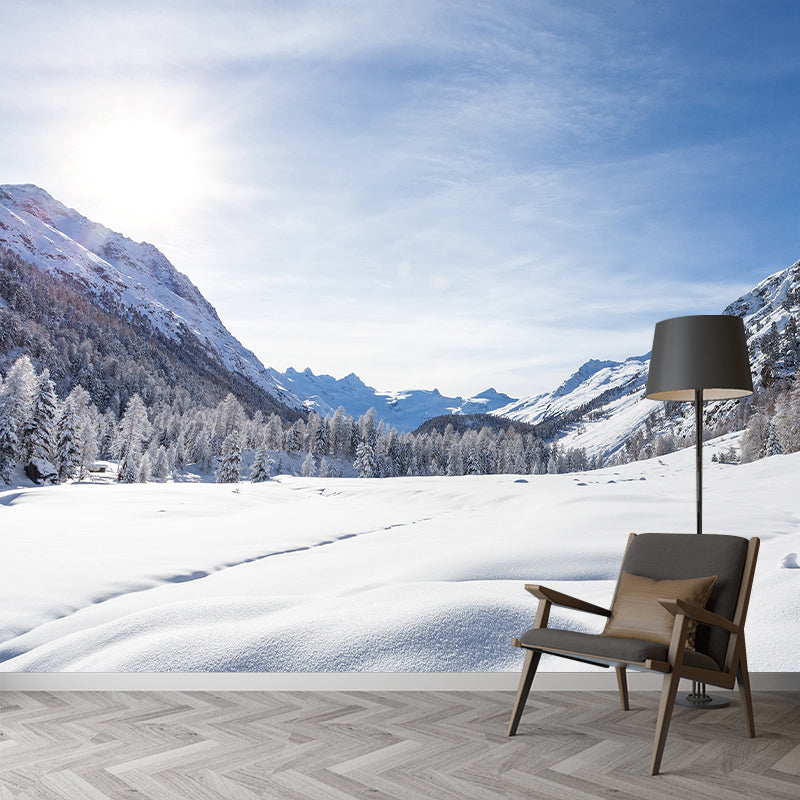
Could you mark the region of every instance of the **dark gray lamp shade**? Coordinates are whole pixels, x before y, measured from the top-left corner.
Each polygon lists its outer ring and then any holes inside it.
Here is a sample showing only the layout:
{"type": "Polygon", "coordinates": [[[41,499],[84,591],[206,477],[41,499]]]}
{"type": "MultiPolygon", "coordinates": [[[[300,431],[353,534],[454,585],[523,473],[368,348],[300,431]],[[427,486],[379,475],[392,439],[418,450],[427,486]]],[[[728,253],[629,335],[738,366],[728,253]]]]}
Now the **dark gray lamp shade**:
{"type": "Polygon", "coordinates": [[[695,401],[695,390],[702,390],[702,400],[719,400],[743,397],[753,393],[753,387],[743,320],[738,317],[722,315],[699,315],[672,318],[656,323],[645,396],[651,399],[669,401],[695,401]]]}

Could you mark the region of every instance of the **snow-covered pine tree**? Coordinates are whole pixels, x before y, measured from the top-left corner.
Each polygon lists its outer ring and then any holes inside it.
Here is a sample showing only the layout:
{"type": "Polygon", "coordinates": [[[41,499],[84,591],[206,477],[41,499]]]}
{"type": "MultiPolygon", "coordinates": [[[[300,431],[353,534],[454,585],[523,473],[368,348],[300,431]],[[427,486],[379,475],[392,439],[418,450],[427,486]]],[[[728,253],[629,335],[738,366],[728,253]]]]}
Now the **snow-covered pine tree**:
{"type": "Polygon", "coordinates": [[[162,444],[158,448],[155,460],[152,469],[152,477],[160,481],[166,481],[169,476],[170,470],[167,450],[162,444]]]}
{"type": "Polygon", "coordinates": [[[800,451],[800,381],[796,381],[791,391],[785,393],[780,402],[776,404],[775,424],[777,428],[777,432],[784,452],[789,453],[800,451]]]}
{"type": "Polygon", "coordinates": [[[368,441],[361,441],[357,447],[356,456],[353,466],[357,473],[359,478],[371,478],[375,476],[377,469],[374,450],[368,441]]]}
{"type": "Polygon", "coordinates": [[[32,415],[32,409],[36,380],[36,375],[30,360],[27,356],[22,356],[17,359],[9,370],[5,380],[0,388],[0,481],[9,483],[11,470],[23,456],[23,433],[32,415]]]}
{"type": "Polygon", "coordinates": [[[214,459],[210,438],[208,432],[204,430],[200,430],[194,442],[193,452],[192,456],[193,462],[200,471],[205,472],[209,472],[213,469],[214,459]]]}
{"type": "Polygon", "coordinates": [[[481,466],[476,447],[473,445],[469,447],[464,464],[464,468],[465,474],[472,475],[481,474],[481,466]]]}
{"type": "Polygon", "coordinates": [[[274,466],[274,462],[265,446],[257,449],[251,469],[251,480],[254,482],[264,482],[271,479],[274,466]]]}
{"type": "Polygon", "coordinates": [[[780,439],[776,425],[774,421],[770,421],[768,429],[767,437],[764,449],[764,455],[767,457],[775,455],[781,455],[784,451],[780,439]]]}
{"type": "Polygon", "coordinates": [[[215,474],[217,483],[238,483],[240,479],[241,459],[242,461],[241,450],[240,435],[238,431],[233,430],[226,437],[222,445],[222,448],[215,474]]]}
{"type": "Polygon", "coordinates": [[[56,440],[56,465],[61,481],[78,477],[81,462],[78,426],[79,422],[75,410],[69,402],[63,404],[57,425],[56,440]]]}
{"type": "Polygon", "coordinates": [[[252,419],[246,423],[247,435],[247,447],[255,449],[260,441],[264,425],[263,412],[258,408],[254,414],[252,419]]]}
{"type": "Polygon", "coordinates": [[[223,401],[221,401],[217,408],[214,433],[219,442],[223,442],[231,433],[236,432],[238,438],[241,431],[245,429],[246,415],[239,401],[235,398],[233,394],[228,393],[223,401]]]}
{"type": "Polygon", "coordinates": [[[309,451],[303,462],[301,469],[301,474],[305,477],[315,477],[317,470],[317,466],[312,452],[309,451]]]}
{"type": "Polygon", "coordinates": [[[376,449],[378,435],[377,414],[375,408],[370,408],[367,412],[360,417],[358,421],[358,433],[362,442],[367,442],[370,446],[374,456],[376,449]]]}
{"type": "Polygon", "coordinates": [[[20,448],[20,440],[18,432],[18,420],[12,412],[10,404],[0,404],[0,482],[9,483],[11,479],[11,471],[15,465],[20,448]]]}
{"type": "Polygon", "coordinates": [[[314,441],[312,444],[312,452],[317,460],[321,458],[328,452],[329,442],[329,435],[328,424],[326,420],[321,418],[315,432],[314,441]]]}
{"type": "Polygon", "coordinates": [[[283,426],[281,420],[274,412],[270,416],[267,422],[265,436],[265,443],[267,448],[274,450],[279,450],[283,443],[283,426]]]}
{"type": "Polygon", "coordinates": [[[758,410],[752,415],[742,436],[740,450],[742,464],[764,458],[770,424],[766,415],[762,410],[758,410]]]}
{"type": "Polygon", "coordinates": [[[58,402],[53,381],[50,378],[49,370],[45,369],[37,379],[34,394],[32,412],[28,422],[24,427],[23,438],[24,460],[37,458],[53,462],[56,430],[56,422],[58,411],[58,402]]]}
{"type": "Polygon", "coordinates": [[[76,423],[77,443],[79,456],[78,473],[77,477],[83,479],[97,456],[98,452],[97,434],[99,413],[92,403],[89,393],[79,384],[71,391],[66,400],[67,404],[71,405],[75,412],[76,423]]]}
{"type": "Polygon", "coordinates": [[[136,482],[139,474],[139,465],[145,444],[151,433],[151,427],[144,403],[138,393],[132,396],[128,402],[125,412],[120,422],[115,449],[117,458],[121,465],[118,475],[119,482],[136,482]]]}
{"type": "Polygon", "coordinates": [[[338,456],[348,455],[351,437],[352,422],[347,415],[343,406],[339,406],[331,419],[329,426],[329,448],[331,455],[338,456]]]}
{"type": "Polygon", "coordinates": [[[449,476],[459,476],[464,474],[464,466],[459,441],[452,437],[450,446],[447,452],[447,461],[446,474],[449,476]]]}
{"type": "Polygon", "coordinates": [[[147,483],[150,479],[152,470],[151,467],[151,463],[149,453],[145,452],[142,456],[139,462],[139,468],[137,473],[136,480],[139,483],[147,483]]]}

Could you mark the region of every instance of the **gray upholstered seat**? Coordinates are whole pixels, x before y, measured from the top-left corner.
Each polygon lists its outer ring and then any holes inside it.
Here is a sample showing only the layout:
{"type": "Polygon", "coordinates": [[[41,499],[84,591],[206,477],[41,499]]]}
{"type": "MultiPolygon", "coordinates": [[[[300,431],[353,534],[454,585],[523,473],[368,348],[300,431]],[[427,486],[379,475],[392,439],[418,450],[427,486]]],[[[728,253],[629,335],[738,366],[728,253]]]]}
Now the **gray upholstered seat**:
{"type": "Polygon", "coordinates": [[[628,709],[626,668],[643,669],[665,673],[650,773],[658,773],[680,678],[687,678],[732,690],[738,681],[748,736],[755,736],[744,636],[744,625],[760,540],[723,535],[710,535],[650,533],[630,536],[621,567],[620,576],[611,609],[605,609],[542,586],[529,584],[525,588],[540,600],[534,626],[513,642],[527,651],[508,734],[514,736],[542,653],[616,669],[622,707],[628,709]],[[612,618],[602,635],[547,628],[552,604],[612,618]],[[661,581],[670,581],[670,586],[704,585],[696,601],[683,596],[660,596],[661,581]],[[623,617],[625,604],[636,612],[619,629],[614,627],[616,616],[623,617]],[[689,632],[696,625],[693,643],[689,632]],[[623,583],[628,591],[619,592],[623,583]]]}
{"type": "MultiPolygon", "coordinates": [[[[666,662],[668,653],[668,645],[644,640],[620,638],[558,629],[534,628],[523,634],[519,639],[523,646],[534,647],[546,653],[565,656],[576,655],[576,659],[602,666],[643,662],[648,660],[666,662]]],[[[713,659],[702,653],[687,649],[684,653],[684,663],[694,667],[719,671],[719,667],[713,659]]]]}

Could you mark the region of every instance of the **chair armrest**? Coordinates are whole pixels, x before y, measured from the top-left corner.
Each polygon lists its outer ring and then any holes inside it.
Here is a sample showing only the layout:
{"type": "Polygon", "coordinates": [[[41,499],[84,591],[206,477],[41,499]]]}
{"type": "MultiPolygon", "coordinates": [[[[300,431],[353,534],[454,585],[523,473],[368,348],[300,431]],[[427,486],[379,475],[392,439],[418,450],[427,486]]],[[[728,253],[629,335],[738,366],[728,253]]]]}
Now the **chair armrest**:
{"type": "Polygon", "coordinates": [[[685,600],[674,598],[659,598],[658,601],[662,607],[674,616],[682,614],[702,624],[721,627],[726,630],[732,633],[740,633],[740,627],[724,617],[685,600]]]}
{"type": "Polygon", "coordinates": [[[611,611],[571,596],[543,586],[530,584],[526,584],[525,589],[530,593],[541,600],[546,600],[555,605],[574,609],[607,617],[611,617],[611,611]]]}

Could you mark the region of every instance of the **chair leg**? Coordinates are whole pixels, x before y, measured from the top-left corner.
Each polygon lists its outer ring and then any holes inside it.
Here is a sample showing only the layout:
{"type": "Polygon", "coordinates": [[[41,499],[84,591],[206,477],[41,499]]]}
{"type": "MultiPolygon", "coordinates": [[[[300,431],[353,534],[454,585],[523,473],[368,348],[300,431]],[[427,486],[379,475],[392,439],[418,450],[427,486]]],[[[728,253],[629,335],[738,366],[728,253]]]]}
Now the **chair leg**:
{"type": "Polygon", "coordinates": [[[672,672],[664,676],[655,735],[650,774],[657,775],[659,771],[669,728],[680,679],[679,675],[676,671],[672,672]]]}
{"type": "Polygon", "coordinates": [[[535,650],[526,650],[526,656],[521,675],[507,735],[512,736],[516,734],[517,729],[536,672],[541,655],[541,651],[535,650]]]}
{"type": "Polygon", "coordinates": [[[622,711],[629,711],[629,698],[628,691],[626,667],[624,665],[616,667],[616,673],[622,711]]]}
{"type": "Polygon", "coordinates": [[[745,717],[745,724],[748,738],[755,738],[754,716],[753,711],[749,674],[745,652],[743,647],[737,672],[737,680],[739,688],[740,699],[745,717]]]}

